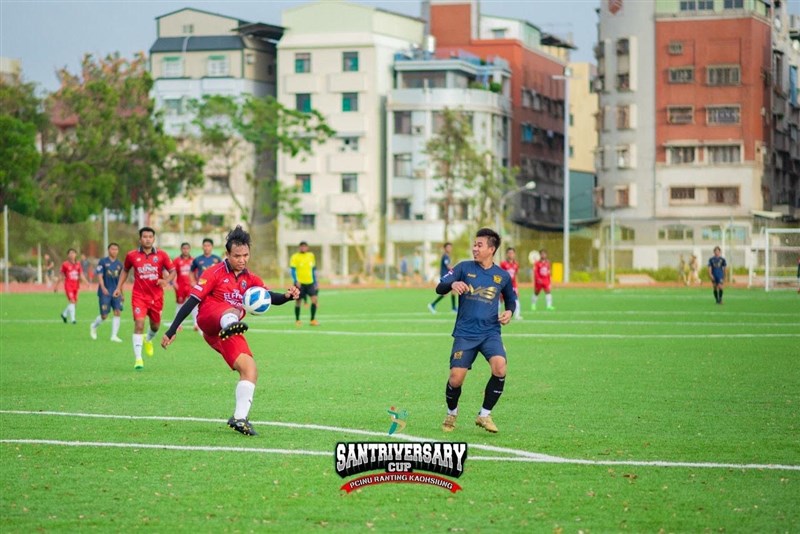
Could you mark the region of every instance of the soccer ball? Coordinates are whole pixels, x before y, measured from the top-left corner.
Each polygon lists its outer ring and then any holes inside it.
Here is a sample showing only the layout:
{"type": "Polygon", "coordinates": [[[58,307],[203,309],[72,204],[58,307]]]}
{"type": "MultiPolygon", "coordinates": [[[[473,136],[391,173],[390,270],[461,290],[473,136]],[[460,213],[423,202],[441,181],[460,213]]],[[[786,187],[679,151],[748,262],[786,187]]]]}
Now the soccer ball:
{"type": "Polygon", "coordinates": [[[268,311],[271,305],[271,296],[268,290],[262,287],[254,286],[246,290],[243,297],[243,307],[245,311],[253,315],[261,315],[268,311]]]}
{"type": "Polygon", "coordinates": [[[540,254],[537,250],[532,250],[529,254],[528,259],[530,264],[533,265],[540,260],[540,254]]]}

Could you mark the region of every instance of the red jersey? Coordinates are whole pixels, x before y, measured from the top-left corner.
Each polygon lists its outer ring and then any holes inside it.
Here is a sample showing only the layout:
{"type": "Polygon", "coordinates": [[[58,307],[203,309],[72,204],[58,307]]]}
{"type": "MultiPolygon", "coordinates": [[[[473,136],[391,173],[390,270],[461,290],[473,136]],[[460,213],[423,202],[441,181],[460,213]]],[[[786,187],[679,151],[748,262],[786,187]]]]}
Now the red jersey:
{"type": "Polygon", "coordinates": [[[518,286],[516,277],[519,270],[519,264],[516,262],[512,262],[505,260],[500,263],[499,267],[504,270],[508,273],[511,279],[512,284],[512,288],[517,289],[518,286]]]}
{"type": "Polygon", "coordinates": [[[177,256],[173,261],[177,274],[175,280],[175,285],[180,288],[184,288],[189,289],[191,286],[191,278],[190,276],[193,259],[191,256],[185,259],[181,256],[177,256]]]}
{"type": "Polygon", "coordinates": [[[540,260],[535,263],[533,269],[534,277],[534,281],[536,285],[549,285],[551,282],[551,272],[550,265],[549,261],[545,260],[540,260]]]}
{"type": "Polygon", "coordinates": [[[126,255],[123,268],[126,272],[134,267],[134,285],[132,295],[158,300],[163,298],[163,288],[158,284],[158,280],[162,278],[162,270],[173,271],[175,268],[167,253],[154,247],[150,253],[146,254],[141,247],[131,251],[126,255]]]}
{"type": "Polygon", "coordinates": [[[63,261],[60,271],[64,276],[65,280],[64,285],[66,290],[76,290],[79,288],[80,280],[80,276],[82,273],[82,268],[79,262],[72,263],[68,261],[63,261]]]}
{"type": "Polygon", "coordinates": [[[257,286],[265,287],[263,279],[245,269],[236,277],[227,260],[206,269],[192,290],[191,295],[200,300],[198,315],[219,314],[233,307],[241,311],[241,317],[245,316],[242,304],[244,292],[250,287],[257,286]]]}

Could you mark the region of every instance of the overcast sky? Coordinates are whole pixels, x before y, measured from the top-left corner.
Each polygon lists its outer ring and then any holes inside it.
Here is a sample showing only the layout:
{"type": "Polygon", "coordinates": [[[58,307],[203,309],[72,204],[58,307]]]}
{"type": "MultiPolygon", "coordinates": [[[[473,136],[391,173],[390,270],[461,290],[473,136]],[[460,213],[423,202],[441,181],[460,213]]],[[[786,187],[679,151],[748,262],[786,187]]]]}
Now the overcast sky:
{"type": "MultiPolygon", "coordinates": [[[[156,38],[156,17],[186,7],[192,7],[253,22],[281,24],[281,10],[310,2],[298,0],[262,0],[254,1],[214,0],[158,0],[0,0],[0,55],[21,60],[24,80],[38,83],[40,87],[49,90],[57,88],[56,70],[64,66],[76,73],[85,52],[101,57],[114,52],[130,58],[137,51],[147,51],[156,38]]],[[[596,36],[597,8],[601,0],[481,0],[481,12],[488,14],[524,19],[538,26],[544,31],[562,36],[572,34],[579,49],[573,53],[573,61],[592,61],[591,49],[596,36]]],[[[356,3],[376,6],[407,15],[420,16],[420,0],[350,0],[356,3]]]]}

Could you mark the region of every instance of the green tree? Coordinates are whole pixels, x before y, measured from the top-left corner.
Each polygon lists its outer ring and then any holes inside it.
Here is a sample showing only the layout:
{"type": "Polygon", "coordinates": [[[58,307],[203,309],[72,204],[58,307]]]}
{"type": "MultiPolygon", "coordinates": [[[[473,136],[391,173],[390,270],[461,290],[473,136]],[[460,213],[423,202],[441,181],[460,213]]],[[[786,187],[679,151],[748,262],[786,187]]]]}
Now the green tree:
{"type": "Polygon", "coordinates": [[[254,151],[256,162],[247,178],[253,182],[255,194],[252,204],[253,212],[246,213],[241,203],[234,198],[244,217],[251,221],[260,217],[273,218],[279,211],[290,216],[297,214],[296,189],[282,186],[277,182],[274,171],[274,156],[277,151],[295,157],[313,153],[315,145],[322,144],[335,134],[319,111],[303,112],[287,108],[271,96],[259,97],[247,95],[240,98],[218,95],[207,95],[201,100],[190,103],[195,115],[194,123],[200,131],[200,141],[220,155],[224,162],[229,189],[232,169],[240,162],[244,142],[248,143],[254,151]]]}
{"type": "Polygon", "coordinates": [[[7,205],[11,209],[19,212],[26,213],[36,210],[39,197],[39,192],[34,177],[41,160],[40,155],[36,148],[36,129],[33,123],[23,121],[3,113],[0,117],[0,205],[7,205]]]}
{"type": "Polygon", "coordinates": [[[66,222],[81,221],[107,207],[126,214],[133,207],[142,207],[150,211],[181,192],[201,185],[203,162],[199,155],[180,148],[175,140],[164,133],[160,116],[154,113],[154,104],[149,94],[153,84],[146,67],[146,58],[140,54],[131,60],[110,56],[98,61],[88,55],[84,57],[80,74],[74,75],[63,69],[59,74],[61,87],[45,100],[49,122],[42,132],[46,148],[36,180],[40,188],[45,192],[34,216],[42,220],[66,222]]]}

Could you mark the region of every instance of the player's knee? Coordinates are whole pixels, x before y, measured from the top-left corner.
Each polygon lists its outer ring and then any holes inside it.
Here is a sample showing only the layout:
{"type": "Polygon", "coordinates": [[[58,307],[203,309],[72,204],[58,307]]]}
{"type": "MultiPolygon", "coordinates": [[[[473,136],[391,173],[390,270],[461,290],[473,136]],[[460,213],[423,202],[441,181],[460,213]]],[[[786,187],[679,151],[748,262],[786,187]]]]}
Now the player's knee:
{"type": "Polygon", "coordinates": [[[492,374],[499,377],[505,377],[507,368],[506,359],[499,355],[493,357],[490,361],[492,374]]]}

